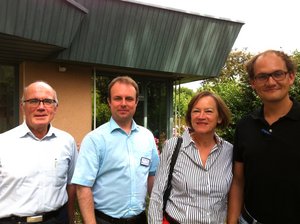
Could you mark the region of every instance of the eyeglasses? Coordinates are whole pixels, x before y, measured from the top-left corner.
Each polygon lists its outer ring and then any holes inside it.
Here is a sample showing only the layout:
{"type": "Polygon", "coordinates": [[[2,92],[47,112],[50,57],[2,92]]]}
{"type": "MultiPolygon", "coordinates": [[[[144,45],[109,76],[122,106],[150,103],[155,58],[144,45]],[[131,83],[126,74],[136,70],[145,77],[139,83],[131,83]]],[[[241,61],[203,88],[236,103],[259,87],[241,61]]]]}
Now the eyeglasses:
{"type": "Polygon", "coordinates": [[[256,82],[260,83],[264,83],[269,80],[270,76],[271,77],[276,81],[281,81],[285,79],[287,74],[289,73],[284,71],[278,70],[276,71],[275,71],[271,73],[261,73],[255,76],[254,79],[256,82]]]}
{"type": "Polygon", "coordinates": [[[27,103],[31,106],[33,107],[37,107],[40,105],[41,101],[45,107],[51,107],[56,104],[57,104],[56,100],[50,99],[38,99],[34,98],[34,99],[23,100],[23,103],[27,103]]]}

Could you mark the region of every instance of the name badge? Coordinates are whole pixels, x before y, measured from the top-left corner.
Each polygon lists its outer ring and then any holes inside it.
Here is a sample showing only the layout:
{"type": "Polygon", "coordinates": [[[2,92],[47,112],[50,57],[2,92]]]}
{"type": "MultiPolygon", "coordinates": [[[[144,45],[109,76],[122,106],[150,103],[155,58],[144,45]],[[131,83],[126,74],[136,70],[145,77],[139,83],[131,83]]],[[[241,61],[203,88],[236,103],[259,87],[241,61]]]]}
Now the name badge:
{"type": "Polygon", "coordinates": [[[140,161],[140,165],[148,167],[150,164],[150,159],[143,157],[142,157],[140,161]]]}

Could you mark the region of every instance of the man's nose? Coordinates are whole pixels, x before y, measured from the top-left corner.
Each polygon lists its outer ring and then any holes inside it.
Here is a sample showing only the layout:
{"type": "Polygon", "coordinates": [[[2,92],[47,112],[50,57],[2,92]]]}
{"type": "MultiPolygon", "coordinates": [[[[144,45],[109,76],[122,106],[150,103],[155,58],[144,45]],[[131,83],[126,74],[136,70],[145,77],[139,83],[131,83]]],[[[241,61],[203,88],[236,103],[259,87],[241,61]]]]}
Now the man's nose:
{"type": "Polygon", "coordinates": [[[268,84],[273,84],[278,82],[272,77],[274,76],[269,76],[266,82],[268,84]]]}
{"type": "Polygon", "coordinates": [[[45,108],[44,103],[43,101],[40,101],[38,105],[38,109],[42,108],[43,110],[45,108]]]}
{"type": "Polygon", "coordinates": [[[125,98],[121,100],[121,105],[126,105],[126,99],[125,98]]]}

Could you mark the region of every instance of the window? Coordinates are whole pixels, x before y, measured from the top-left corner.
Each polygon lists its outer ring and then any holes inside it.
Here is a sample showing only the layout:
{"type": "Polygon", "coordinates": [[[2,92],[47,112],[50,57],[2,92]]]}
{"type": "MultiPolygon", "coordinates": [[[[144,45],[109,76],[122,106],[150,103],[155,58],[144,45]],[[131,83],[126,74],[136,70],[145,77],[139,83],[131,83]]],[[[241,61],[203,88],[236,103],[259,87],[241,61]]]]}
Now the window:
{"type": "Polygon", "coordinates": [[[19,103],[18,84],[17,86],[18,81],[16,77],[17,72],[16,71],[16,67],[7,65],[0,65],[0,133],[4,132],[14,127],[18,124],[18,111],[19,113],[18,107],[19,103]]]}

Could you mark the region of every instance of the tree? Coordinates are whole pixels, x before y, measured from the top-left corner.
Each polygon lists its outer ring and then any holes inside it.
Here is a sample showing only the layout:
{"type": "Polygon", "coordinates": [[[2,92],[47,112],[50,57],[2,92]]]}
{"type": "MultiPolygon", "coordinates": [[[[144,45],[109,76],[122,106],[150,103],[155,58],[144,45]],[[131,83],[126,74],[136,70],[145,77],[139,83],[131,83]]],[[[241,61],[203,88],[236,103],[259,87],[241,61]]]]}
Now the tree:
{"type": "MultiPolygon", "coordinates": [[[[176,124],[179,128],[183,125],[185,125],[185,116],[188,106],[188,104],[191,99],[195,93],[194,91],[188,88],[184,87],[175,86],[175,90],[173,94],[173,106],[174,110],[175,126],[176,124]]],[[[181,133],[181,129],[177,130],[181,133]]]]}
{"type": "Polygon", "coordinates": [[[300,70],[300,52],[296,50],[296,51],[293,52],[292,58],[294,62],[297,66],[297,73],[294,84],[291,89],[291,96],[295,99],[299,101],[300,101],[300,76],[299,78],[300,70]]]}

